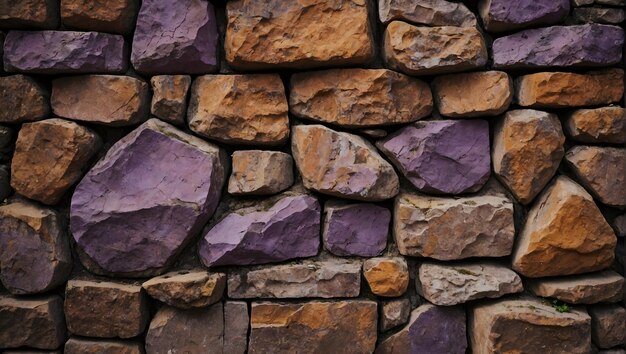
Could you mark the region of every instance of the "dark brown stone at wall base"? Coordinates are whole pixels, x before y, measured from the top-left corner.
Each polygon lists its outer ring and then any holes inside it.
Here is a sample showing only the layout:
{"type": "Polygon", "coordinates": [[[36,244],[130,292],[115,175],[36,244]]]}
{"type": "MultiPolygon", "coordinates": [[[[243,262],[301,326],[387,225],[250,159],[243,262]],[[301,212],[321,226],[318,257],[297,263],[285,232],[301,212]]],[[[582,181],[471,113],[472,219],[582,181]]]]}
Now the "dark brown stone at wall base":
{"type": "Polygon", "coordinates": [[[55,29],[59,23],[59,0],[2,0],[0,3],[0,28],[7,28],[9,29],[22,28],[55,29]]]}
{"type": "Polygon", "coordinates": [[[19,74],[4,77],[0,77],[0,110],[0,122],[5,123],[19,123],[44,119],[50,114],[50,91],[31,77],[19,74]]]}
{"type": "Polygon", "coordinates": [[[71,337],[65,344],[64,354],[144,354],[143,347],[141,343],[134,341],[106,340],[102,340],[78,338],[71,337]]]}
{"type": "Polygon", "coordinates": [[[226,301],[224,304],[224,354],[243,354],[247,351],[247,346],[249,322],[248,306],[246,302],[238,301],[226,301]]]}

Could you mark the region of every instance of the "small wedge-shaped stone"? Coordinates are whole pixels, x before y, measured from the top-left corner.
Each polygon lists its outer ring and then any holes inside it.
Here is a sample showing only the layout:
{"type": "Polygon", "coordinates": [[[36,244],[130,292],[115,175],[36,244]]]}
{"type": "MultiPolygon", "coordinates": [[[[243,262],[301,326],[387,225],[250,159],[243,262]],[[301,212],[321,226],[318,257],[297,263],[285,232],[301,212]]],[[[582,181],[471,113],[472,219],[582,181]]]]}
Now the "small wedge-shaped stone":
{"type": "Polygon", "coordinates": [[[577,304],[592,304],[604,302],[618,302],[622,300],[624,292],[624,277],[613,271],[605,271],[603,272],[563,277],[532,279],[528,281],[526,288],[536,295],[542,297],[554,298],[568,303],[577,304]]]}
{"type": "Polygon", "coordinates": [[[0,28],[8,28],[12,29],[19,28],[29,28],[52,29],[58,27],[59,21],[58,0],[31,0],[9,1],[4,1],[0,2],[0,28]]]}
{"type": "Polygon", "coordinates": [[[63,353],[66,354],[143,354],[143,347],[140,343],[132,341],[110,340],[103,340],[87,339],[71,337],[65,344],[63,353]]]}
{"type": "Polygon", "coordinates": [[[601,348],[608,348],[626,345],[626,309],[616,304],[610,305],[595,305],[588,308],[589,314],[591,318],[592,338],[594,344],[601,348]]]}
{"type": "Polygon", "coordinates": [[[480,0],[478,7],[479,13],[483,20],[483,24],[485,29],[490,32],[501,32],[514,30],[526,27],[535,26],[549,25],[557,23],[569,14],[570,6],[570,0],[521,0],[517,1],[503,0],[480,0]]]}
{"type": "Polygon", "coordinates": [[[2,108],[0,111],[0,123],[19,123],[39,120],[47,117],[50,112],[50,92],[32,78],[28,76],[20,75],[12,75],[10,76],[0,77],[0,105],[2,108]]]}
{"type": "Polygon", "coordinates": [[[235,195],[269,195],[278,193],[283,191],[290,187],[294,182],[293,169],[293,158],[289,154],[276,151],[248,150],[235,151],[232,155],[232,171],[228,183],[228,193],[235,195]]]}
{"type": "Polygon", "coordinates": [[[372,293],[378,296],[389,297],[397,297],[403,295],[407,290],[409,282],[409,273],[406,260],[402,257],[379,257],[367,259],[363,264],[363,273],[366,280],[372,293]]]}
{"type": "Polygon", "coordinates": [[[537,277],[569,275],[597,271],[608,267],[614,262],[614,251],[617,241],[615,235],[591,197],[583,188],[568,178],[560,175],[539,197],[528,213],[526,223],[518,238],[512,259],[513,269],[527,277],[537,277]]]}
{"type": "Polygon", "coordinates": [[[175,125],[184,125],[187,111],[187,100],[189,91],[191,84],[191,77],[187,75],[158,75],[152,77],[150,81],[153,94],[151,104],[151,114],[156,117],[175,125]]]}
{"type": "Polygon", "coordinates": [[[378,126],[413,122],[429,115],[432,111],[433,101],[429,85],[421,80],[385,69],[336,69],[294,74],[291,78],[291,88],[289,100],[289,106],[291,113],[301,118],[328,123],[349,128],[378,126]]]}
{"type": "Polygon", "coordinates": [[[475,15],[462,3],[444,0],[378,0],[379,18],[385,24],[395,20],[405,21],[410,23],[427,25],[432,26],[445,26],[474,27],[478,24],[475,15]]]}
{"type": "Polygon", "coordinates": [[[189,271],[181,271],[171,272],[151,279],[143,283],[142,286],[151,297],[174,307],[185,309],[205,307],[217,302],[222,298],[226,285],[226,276],[222,273],[211,273],[207,271],[199,270],[193,270],[189,271]]]}
{"type": "Polygon", "coordinates": [[[321,125],[298,125],[293,128],[291,145],[293,156],[306,188],[325,194],[350,199],[369,201],[380,201],[394,197],[399,192],[399,179],[392,166],[377,153],[375,147],[359,136],[347,133],[335,131],[321,125]]]}
{"type": "Polygon", "coordinates": [[[580,109],[573,112],[567,117],[564,127],[569,136],[576,141],[586,143],[607,143],[622,144],[626,143],[626,111],[623,107],[611,106],[592,109],[580,109]]]}
{"type": "Polygon", "coordinates": [[[408,322],[411,309],[411,304],[409,299],[405,298],[401,298],[399,299],[392,299],[380,303],[379,310],[379,331],[383,332],[408,322]]]}

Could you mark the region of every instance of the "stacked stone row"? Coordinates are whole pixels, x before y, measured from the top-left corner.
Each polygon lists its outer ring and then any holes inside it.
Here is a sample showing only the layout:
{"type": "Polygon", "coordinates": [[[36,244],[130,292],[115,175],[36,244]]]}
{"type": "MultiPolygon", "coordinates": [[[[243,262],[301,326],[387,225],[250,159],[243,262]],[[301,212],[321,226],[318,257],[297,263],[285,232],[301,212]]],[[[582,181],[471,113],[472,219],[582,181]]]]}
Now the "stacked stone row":
{"type": "Polygon", "coordinates": [[[0,34],[4,70],[0,79],[0,269],[0,349],[5,353],[316,353],[625,353],[626,331],[624,241],[626,234],[626,114],[621,105],[624,95],[624,0],[486,0],[458,2],[443,0],[228,1],[212,4],[206,0],[25,0],[10,2],[0,0],[0,34]]]}

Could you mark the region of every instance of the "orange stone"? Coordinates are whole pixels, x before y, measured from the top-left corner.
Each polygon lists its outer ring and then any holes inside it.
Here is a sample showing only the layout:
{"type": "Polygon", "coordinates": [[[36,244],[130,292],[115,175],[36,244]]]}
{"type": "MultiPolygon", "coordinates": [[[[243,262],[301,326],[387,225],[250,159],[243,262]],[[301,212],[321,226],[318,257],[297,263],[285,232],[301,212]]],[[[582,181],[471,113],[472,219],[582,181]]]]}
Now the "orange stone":
{"type": "Polygon", "coordinates": [[[408,287],[409,279],[408,267],[406,261],[401,257],[380,257],[366,260],[363,265],[363,273],[372,291],[375,295],[387,297],[397,297],[403,295],[406,291],[408,287]]]}
{"type": "Polygon", "coordinates": [[[69,27],[87,31],[106,32],[124,34],[130,34],[134,29],[134,22],[138,9],[139,0],[61,0],[61,15],[63,24],[69,27]]]}
{"type": "Polygon", "coordinates": [[[625,108],[614,106],[591,109],[580,109],[573,112],[567,119],[564,127],[571,138],[576,141],[587,143],[607,143],[622,144],[626,143],[626,112],[625,108]]]}

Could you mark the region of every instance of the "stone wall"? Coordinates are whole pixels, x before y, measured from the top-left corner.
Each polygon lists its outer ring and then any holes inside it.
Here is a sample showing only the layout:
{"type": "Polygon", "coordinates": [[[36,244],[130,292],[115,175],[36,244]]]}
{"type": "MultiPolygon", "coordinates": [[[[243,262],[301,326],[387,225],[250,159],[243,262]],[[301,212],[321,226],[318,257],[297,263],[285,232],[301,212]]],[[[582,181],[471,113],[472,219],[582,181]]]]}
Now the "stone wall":
{"type": "Polygon", "coordinates": [[[624,110],[624,0],[284,0],[0,0],[0,45],[3,64],[0,85],[0,353],[229,353],[625,353],[624,241],[626,234],[626,116],[624,110]]]}

